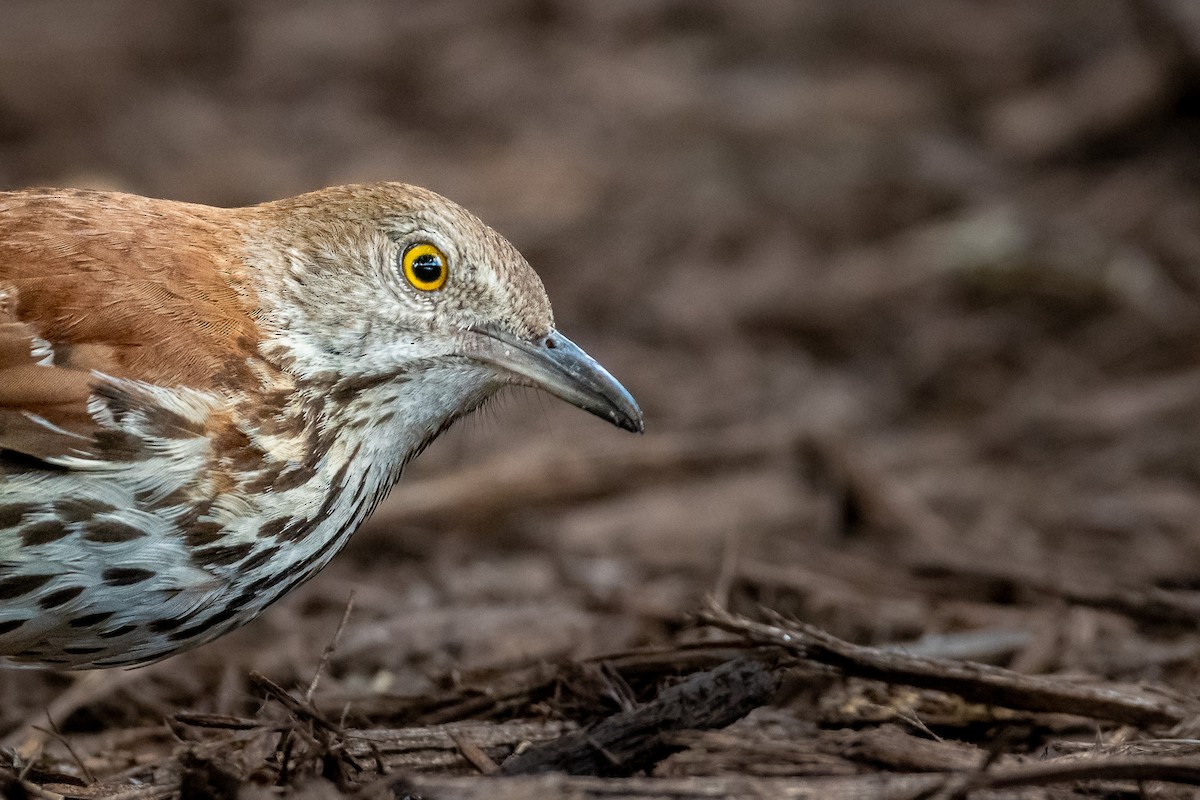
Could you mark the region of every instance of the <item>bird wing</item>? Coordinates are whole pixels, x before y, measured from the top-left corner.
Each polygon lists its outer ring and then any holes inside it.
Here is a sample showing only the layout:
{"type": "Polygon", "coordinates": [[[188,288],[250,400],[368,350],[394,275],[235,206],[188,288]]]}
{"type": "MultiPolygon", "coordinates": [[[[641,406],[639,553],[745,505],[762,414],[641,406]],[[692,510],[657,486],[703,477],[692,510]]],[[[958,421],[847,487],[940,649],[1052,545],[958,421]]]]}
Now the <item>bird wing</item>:
{"type": "Polygon", "coordinates": [[[114,415],[155,405],[154,388],[203,391],[244,382],[258,337],[236,254],[233,212],[114,193],[39,190],[0,194],[0,449],[51,462],[81,456],[96,459],[129,452],[114,415]]]}
{"type": "Polygon", "coordinates": [[[29,325],[16,317],[14,308],[15,290],[0,287],[0,448],[41,459],[57,455],[92,450],[98,425],[88,412],[87,402],[92,393],[92,377],[87,371],[53,365],[53,347],[29,325]]]}
{"type": "Polygon", "coordinates": [[[15,290],[0,283],[0,477],[15,454],[59,466],[94,467],[140,459],[153,454],[145,445],[149,438],[177,438],[201,435],[205,428],[195,420],[203,414],[203,401],[195,402],[201,393],[179,388],[168,390],[173,398],[169,408],[150,384],[113,377],[98,370],[116,365],[110,348],[95,345],[79,346],[44,339],[34,324],[20,319],[14,311],[15,290]]]}

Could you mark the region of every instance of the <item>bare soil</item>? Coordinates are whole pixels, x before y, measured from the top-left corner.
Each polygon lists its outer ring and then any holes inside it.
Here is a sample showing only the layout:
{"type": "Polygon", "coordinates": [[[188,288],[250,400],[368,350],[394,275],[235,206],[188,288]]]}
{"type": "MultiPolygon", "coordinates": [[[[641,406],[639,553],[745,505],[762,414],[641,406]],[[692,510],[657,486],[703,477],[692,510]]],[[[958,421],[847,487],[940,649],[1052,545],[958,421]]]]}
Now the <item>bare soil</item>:
{"type": "Polygon", "coordinates": [[[217,204],[249,203],[339,182],[394,179],[423,184],[465,203],[509,237],[545,277],[561,328],[609,366],[644,404],[648,434],[633,438],[541,396],[516,394],[448,434],[414,465],[384,507],[326,571],[239,633],[143,670],[72,675],[23,670],[0,673],[0,731],[15,750],[0,785],[9,796],[89,798],[376,797],[471,798],[1185,798],[1200,791],[1200,16],[1191,0],[794,0],[443,0],[439,1],[11,0],[0,5],[0,186],[89,185],[217,204]]]}

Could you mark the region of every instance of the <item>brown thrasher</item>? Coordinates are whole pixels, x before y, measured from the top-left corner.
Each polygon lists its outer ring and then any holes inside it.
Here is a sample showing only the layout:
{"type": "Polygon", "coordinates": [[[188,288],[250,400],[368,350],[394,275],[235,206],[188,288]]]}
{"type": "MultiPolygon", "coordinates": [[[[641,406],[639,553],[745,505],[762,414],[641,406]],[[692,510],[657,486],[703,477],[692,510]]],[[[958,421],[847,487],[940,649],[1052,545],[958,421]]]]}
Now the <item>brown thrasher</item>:
{"type": "Polygon", "coordinates": [[[106,667],[151,661],[209,641],[245,623],[324,566],[393,486],[404,465],[450,425],[507,384],[536,386],[633,432],[642,430],[642,415],[632,397],[602,367],[554,328],[550,304],[537,274],[508,242],[460,206],[417,186],[388,183],[337,187],[248,208],[224,209],[104,192],[47,189],[0,194],[0,656],[10,662],[77,667],[106,667]]]}

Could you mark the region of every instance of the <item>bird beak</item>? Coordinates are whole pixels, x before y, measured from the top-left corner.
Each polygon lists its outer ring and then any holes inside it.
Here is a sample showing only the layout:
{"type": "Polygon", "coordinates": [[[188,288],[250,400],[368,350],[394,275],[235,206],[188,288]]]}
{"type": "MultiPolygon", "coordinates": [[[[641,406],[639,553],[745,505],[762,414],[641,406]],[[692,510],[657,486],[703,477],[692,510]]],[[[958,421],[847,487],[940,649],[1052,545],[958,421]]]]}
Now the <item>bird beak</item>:
{"type": "Polygon", "coordinates": [[[475,327],[463,353],[466,357],[501,368],[514,383],[540,388],[569,403],[609,421],[626,430],[641,433],[644,429],[642,412],[629,392],[596,361],[578,346],[555,330],[535,340],[524,339],[491,327],[475,327]]]}

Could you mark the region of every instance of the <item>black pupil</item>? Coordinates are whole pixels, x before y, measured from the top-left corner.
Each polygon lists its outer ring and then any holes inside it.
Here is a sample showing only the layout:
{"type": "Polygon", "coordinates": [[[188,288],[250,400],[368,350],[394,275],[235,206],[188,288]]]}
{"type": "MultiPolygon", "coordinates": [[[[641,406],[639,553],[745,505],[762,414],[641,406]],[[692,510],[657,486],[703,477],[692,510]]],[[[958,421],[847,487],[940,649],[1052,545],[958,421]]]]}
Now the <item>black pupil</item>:
{"type": "Polygon", "coordinates": [[[440,279],[443,267],[440,259],[434,254],[426,253],[418,256],[412,261],[412,274],[420,283],[433,283],[440,279]]]}

